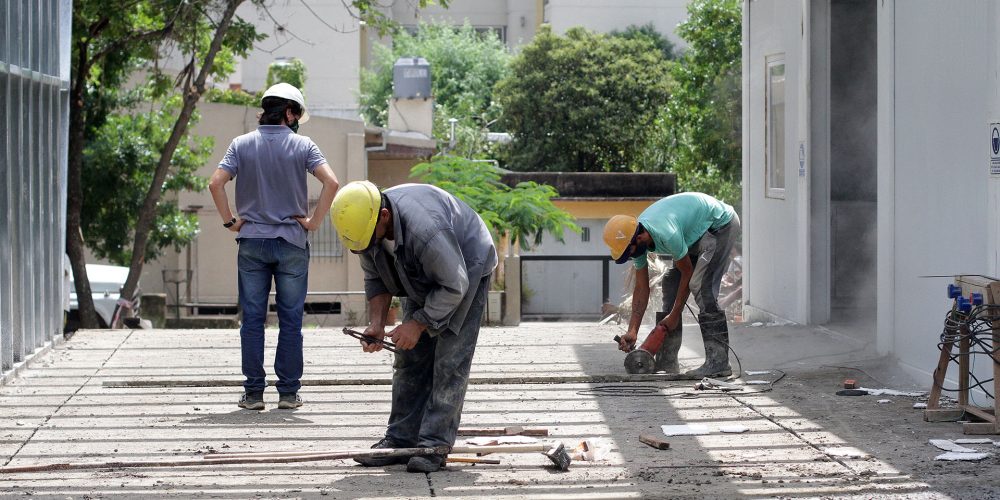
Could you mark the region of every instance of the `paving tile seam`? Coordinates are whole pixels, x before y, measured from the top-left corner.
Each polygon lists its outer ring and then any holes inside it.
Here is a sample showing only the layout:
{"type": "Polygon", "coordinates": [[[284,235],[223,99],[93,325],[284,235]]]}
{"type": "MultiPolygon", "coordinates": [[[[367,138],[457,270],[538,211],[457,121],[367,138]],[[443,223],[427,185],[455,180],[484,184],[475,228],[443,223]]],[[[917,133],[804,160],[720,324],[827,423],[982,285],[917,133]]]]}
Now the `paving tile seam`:
{"type": "Polygon", "coordinates": [[[794,429],[778,421],[778,419],[771,417],[760,411],[752,404],[744,401],[734,395],[732,399],[743,405],[784,430],[792,435],[803,443],[829,459],[831,461],[838,463],[854,475],[859,475],[857,470],[852,467],[844,460],[827,453],[818,446],[802,436],[794,429]]]}
{"type": "Polygon", "coordinates": [[[45,419],[36,426],[31,433],[11,455],[4,462],[1,466],[7,466],[17,457],[19,452],[32,442],[32,438],[38,433],[40,429],[46,425],[63,407],[67,403],[84,387],[88,384],[92,377],[111,359],[121,346],[131,337],[135,330],[131,330],[128,334],[123,337],[116,348],[111,351],[98,368],[94,370],[93,374],[89,376],[69,395],[55,408],[53,412],[45,417],[45,419]]]}

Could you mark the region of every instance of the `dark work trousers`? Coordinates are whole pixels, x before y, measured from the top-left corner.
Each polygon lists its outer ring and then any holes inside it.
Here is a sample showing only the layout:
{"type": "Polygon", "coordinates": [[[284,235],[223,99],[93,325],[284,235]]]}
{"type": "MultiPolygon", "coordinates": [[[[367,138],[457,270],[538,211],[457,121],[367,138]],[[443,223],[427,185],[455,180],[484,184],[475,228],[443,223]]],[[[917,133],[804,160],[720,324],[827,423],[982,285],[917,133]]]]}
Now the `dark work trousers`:
{"type": "MultiPolygon", "coordinates": [[[[731,261],[731,250],[741,231],[739,216],[734,214],[733,219],[726,225],[716,230],[709,230],[689,248],[688,254],[694,267],[694,272],[688,287],[699,309],[699,315],[704,314],[719,313],[718,297],[721,285],[721,280],[731,261]]],[[[675,301],[681,277],[680,271],[674,266],[667,272],[662,281],[663,311],[669,313],[675,301]]]]}
{"type": "Polygon", "coordinates": [[[490,276],[481,279],[465,320],[458,335],[448,329],[433,338],[424,333],[412,350],[399,350],[395,356],[392,393],[392,405],[386,436],[398,447],[420,447],[453,446],[461,417],[470,370],[489,289],[490,276]]]}

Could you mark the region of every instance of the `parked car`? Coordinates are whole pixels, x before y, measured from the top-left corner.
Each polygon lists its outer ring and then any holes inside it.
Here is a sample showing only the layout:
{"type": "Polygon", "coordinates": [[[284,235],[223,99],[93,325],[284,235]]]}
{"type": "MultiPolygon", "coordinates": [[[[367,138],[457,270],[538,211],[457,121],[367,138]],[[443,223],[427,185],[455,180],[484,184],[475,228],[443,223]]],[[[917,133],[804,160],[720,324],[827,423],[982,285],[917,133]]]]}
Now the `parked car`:
{"type": "MultiPolygon", "coordinates": [[[[124,285],[129,272],[129,267],[91,264],[87,264],[86,268],[91,287],[92,296],[100,328],[109,328],[116,312],[121,289],[124,285]]],[[[64,331],[69,332],[77,330],[80,325],[77,296],[71,270],[70,272],[70,308],[64,331]]],[[[138,316],[138,292],[133,303],[134,315],[138,316]]]]}

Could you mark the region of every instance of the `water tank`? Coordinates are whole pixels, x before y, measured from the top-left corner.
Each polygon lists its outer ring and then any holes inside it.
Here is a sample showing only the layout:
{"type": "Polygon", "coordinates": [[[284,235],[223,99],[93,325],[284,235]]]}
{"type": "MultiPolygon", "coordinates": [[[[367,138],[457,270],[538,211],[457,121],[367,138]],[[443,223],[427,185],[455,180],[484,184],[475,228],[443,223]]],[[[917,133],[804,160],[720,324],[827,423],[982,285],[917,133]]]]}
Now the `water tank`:
{"type": "Polygon", "coordinates": [[[393,97],[403,99],[425,99],[431,97],[431,77],[429,64],[423,57],[404,57],[399,59],[394,63],[393,72],[393,78],[394,88],[393,97]]]}

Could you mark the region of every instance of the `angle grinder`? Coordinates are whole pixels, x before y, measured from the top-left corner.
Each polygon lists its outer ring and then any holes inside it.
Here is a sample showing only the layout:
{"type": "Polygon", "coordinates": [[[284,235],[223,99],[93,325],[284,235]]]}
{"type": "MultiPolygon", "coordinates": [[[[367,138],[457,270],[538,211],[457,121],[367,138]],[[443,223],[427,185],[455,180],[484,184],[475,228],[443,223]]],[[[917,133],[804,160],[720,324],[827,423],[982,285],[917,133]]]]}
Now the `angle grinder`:
{"type": "MultiPolygon", "coordinates": [[[[665,326],[657,323],[656,327],[652,330],[640,347],[632,349],[626,356],[624,362],[624,366],[627,373],[632,374],[644,374],[653,373],[655,364],[654,355],[660,348],[666,338],[668,331],[665,326]]],[[[620,337],[616,336],[614,340],[619,341],[620,337]]]]}

